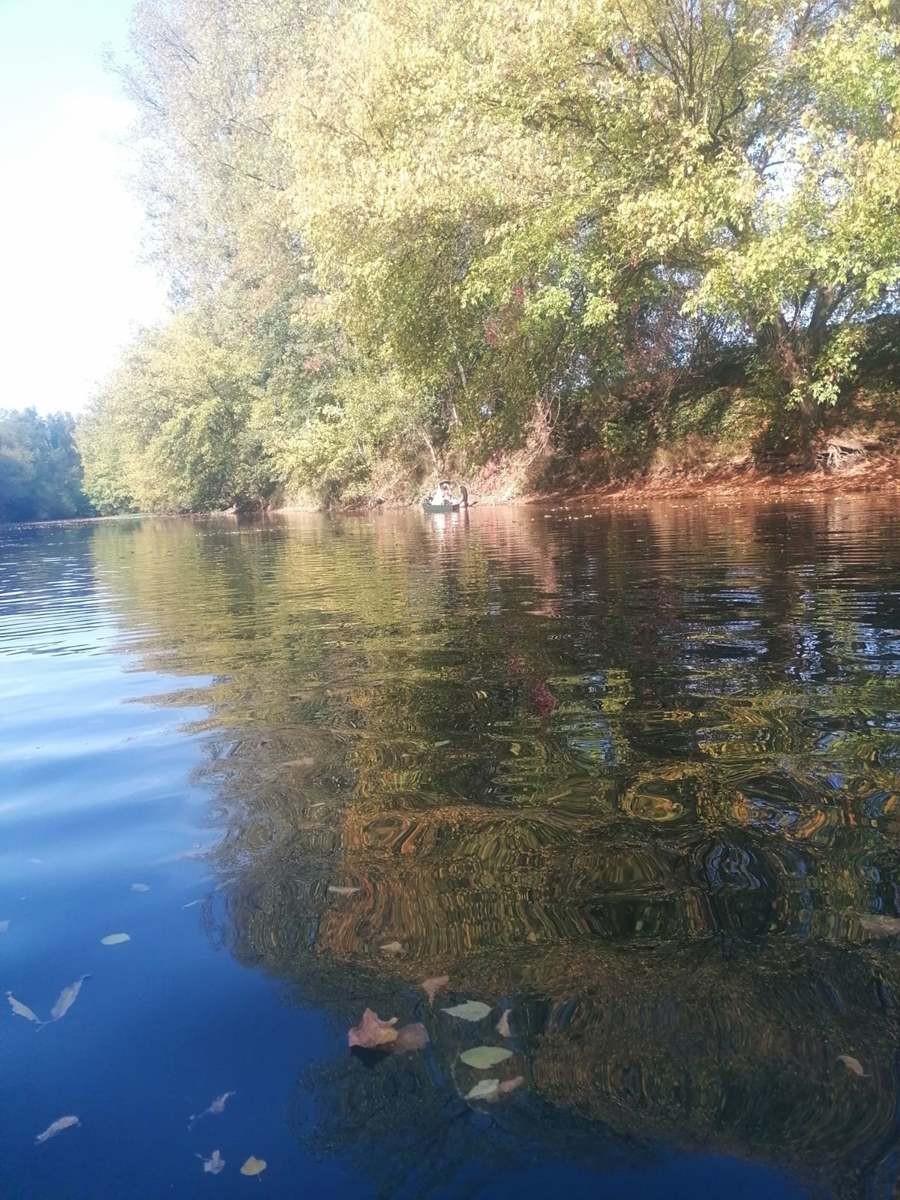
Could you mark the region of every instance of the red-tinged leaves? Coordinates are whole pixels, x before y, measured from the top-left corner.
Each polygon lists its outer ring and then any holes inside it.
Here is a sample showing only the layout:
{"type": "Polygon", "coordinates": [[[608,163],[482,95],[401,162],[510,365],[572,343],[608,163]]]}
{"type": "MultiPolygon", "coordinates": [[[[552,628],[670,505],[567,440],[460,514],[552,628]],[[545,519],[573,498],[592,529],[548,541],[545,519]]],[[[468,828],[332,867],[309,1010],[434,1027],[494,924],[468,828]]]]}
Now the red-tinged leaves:
{"type": "Polygon", "coordinates": [[[366,1008],[359,1024],[348,1031],[348,1044],[351,1048],[358,1047],[365,1049],[375,1049],[384,1047],[397,1040],[399,1032],[393,1027],[397,1024],[398,1018],[394,1017],[388,1020],[382,1020],[373,1010],[366,1008]]]}
{"type": "Polygon", "coordinates": [[[517,1076],[508,1080],[502,1081],[499,1085],[497,1090],[501,1094],[507,1094],[517,1089],[525,1084],[525,1079],[521,1076],[517,1076]]]}
{"type": "Polygon", "coordinates": [[[420,986],[427,996],[429,1003],[433,1005],[436,994],[448,986],[449,982],[449,976],[444,975],[426,979],[420,986]]]}

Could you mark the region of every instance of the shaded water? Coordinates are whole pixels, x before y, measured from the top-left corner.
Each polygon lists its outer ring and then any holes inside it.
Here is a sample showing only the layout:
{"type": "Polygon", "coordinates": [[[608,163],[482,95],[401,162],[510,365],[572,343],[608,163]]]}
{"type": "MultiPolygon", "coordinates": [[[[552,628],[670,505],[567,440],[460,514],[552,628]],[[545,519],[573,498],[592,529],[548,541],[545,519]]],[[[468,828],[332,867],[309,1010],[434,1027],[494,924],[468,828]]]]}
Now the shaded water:
{"type": "Polygon", "coordinates": [[[590,514],[585,508],[474,510],[467,517],[283,518],[258,525],[153,520],[0,530],[0,922],[0,987],[45,1018],[63,986],[90,974],[64,1019],[39,1030],[5,1006],[0,1018],[0,1196],[41,1200],[245,1194],[260,1185],[275,1197],[544,1197],[550,1187],[577,1197],[893,1197],[899,1170],[897,1031],[900,999],[900,555],[896,501],[871,499],[744,507],[704,502],[590,514]],[[366,1008],[428,1027],[430,1046],[405,1056],[349,1054],[345,1034],[366,1008]],[[514,1053],[487,1073],[464,1065],[460,1052],[486,1042],[514,1053]],[[491,1103],[464,1100],[484,1076],[525,1083],[491,1103]],[[471,1024],[441,1011],[466,999],[491,1005],[491,1017],[471,1024]],[[37,1147],[33,1137],[65,1113],[82,1123],[37,1147]],[[238,1173],[249,1154],[268,1162],[259,1185],[238,1173]],[[449,975],[432,1009],[418,984],[449,975]],[[226,1111],[188,1121],[228,1090],[226,1111]],[[227,1161],[219,1176],[202,1171],[213,1148],[227,1161]],[[101,945],[111,932],[128,932],[129,943],[101,945]],[[511,1038],[494,1029],[506,1010],[511,1038]]]}

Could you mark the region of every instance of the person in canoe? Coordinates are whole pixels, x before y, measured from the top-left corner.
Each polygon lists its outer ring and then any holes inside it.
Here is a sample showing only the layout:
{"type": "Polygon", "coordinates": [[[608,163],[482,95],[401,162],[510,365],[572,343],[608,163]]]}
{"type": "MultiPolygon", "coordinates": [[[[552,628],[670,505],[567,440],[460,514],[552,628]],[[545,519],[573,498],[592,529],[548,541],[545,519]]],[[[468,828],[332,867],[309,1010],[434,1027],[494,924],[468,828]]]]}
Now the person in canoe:
{"type": "Polygon", "coordinates": [[[468,493],[465,487],[461,485],[459,498],[453,497],[451,480],[442,480],[432,494],[425,498],[425,507],[445,511],[468,507],[468,493]]]}

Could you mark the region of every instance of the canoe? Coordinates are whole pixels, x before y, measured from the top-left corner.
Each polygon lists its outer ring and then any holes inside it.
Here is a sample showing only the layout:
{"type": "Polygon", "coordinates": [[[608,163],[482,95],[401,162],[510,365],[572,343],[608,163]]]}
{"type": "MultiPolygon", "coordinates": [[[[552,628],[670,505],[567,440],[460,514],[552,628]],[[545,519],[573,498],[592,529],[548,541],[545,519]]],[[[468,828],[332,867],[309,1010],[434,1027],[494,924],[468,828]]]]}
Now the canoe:
{"type": "Polygon", "coordinates": [[[458,511],[460,507],[460,501],[454,501],[447,504],[436,505],[426,498],[423,502],[423,508],[426,513],[450,513],[458,511]]]}

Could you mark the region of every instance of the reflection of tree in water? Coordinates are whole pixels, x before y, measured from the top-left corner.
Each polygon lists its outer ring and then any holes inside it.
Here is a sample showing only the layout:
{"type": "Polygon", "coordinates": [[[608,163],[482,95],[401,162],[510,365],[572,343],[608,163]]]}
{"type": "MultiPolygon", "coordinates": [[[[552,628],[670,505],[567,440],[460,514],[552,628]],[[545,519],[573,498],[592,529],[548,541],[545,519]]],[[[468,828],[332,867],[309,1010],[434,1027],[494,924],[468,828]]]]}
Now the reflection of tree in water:
{"type": "Polygon", "coordinates": [[[836,534],[859,518],[851,504],[793,510],[647,510],[576,523],[529,513],[481,513],[468,529],[448,523],[439,540],[419,519],[290,528],[146,526],[129,539],[96,537],[99,566],[127,608],[155,626],[166,669],[214,676],[210,775],[223,808],[222,872],[233,877],[227,936],[236,956],[294,982],[302,995],[332,1009],[341,1030],[369,1003],[383,1014],[418,1020],[424,1003],[414,986],[429,974],[449,973],[454,993],[512,1007],[518,1050],[509,1070],[527,1074],[530,1091],[474,1119],[452,1073],[460,1032],[447,1016],[427,1014],[434,1046],[426,1056],[387,1060],[374,1071],[342,1056],[316,1081],[318,1137],[352,1144],[389,1188],[417,1185],[375,1151],[382,1139],[410,1141],[398,1161],[433,1158],[444,1178],[472,1156],[481,1120],[485,1155],[495,1156],[503,1129],[524,1122],[543,1153],[586,1118],[625,1135],[785,1160],[848,1196],[882,1184],[894,1151],[896,1008],[900,991],[892,919],[898,915],[897,614],[884,597],[898,557],[888,529],[877,543],[836,534]],[[845,1053],[865,1064],[859,1079],[838,1058],[845,1053]],[[537,683],[553,696],[553,706],[534,702],[537,683]],[[404,953],[389,959],[379,947],[396,940],[404,953]]]}

